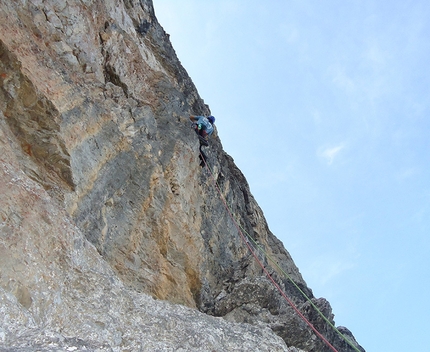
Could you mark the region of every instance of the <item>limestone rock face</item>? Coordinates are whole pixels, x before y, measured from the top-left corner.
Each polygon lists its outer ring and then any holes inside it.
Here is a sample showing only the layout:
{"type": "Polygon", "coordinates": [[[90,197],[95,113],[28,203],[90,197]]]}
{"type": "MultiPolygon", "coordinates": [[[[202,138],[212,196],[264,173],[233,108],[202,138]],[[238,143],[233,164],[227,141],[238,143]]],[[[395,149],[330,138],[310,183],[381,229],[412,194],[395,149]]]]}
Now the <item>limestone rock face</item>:
{"type": "MultiPolygon", "coordinates": [[[[330,305],[326,300],[314,298],[289,254],[267,226],[263,213],[254,199],[244,176],[223,149],[218,135],[212,138],[207,152],[210,169],[198,166],[198,141],[188,122],[188,115],[211,113],[175,54],[167,35],[158,23],[150,0],[0,0],[0,274],[0,347],[18,351],[33,348],[42,351],[72,350],[153,351],[159,350],[208,351],[328,351],[327,347],[301,320],[266,277],[228,213],[251,238],[252,246],[262,248],[277,265],[268,266],[267,257],[259,256],[279,285],[302,312],[339,351],[353,351],[314,310],[298,289],[307,294],[334,324],[330,305]]],[[[345,327],[343,332],[360,351],[364,351],[345,327]]]]}
{"type": "Polygon", "coordinates": [[[2,152],[0,175],[1,234],[0,241],[1,270],[0,281],[0,350],[5,351],[72,351],[76,350],[95,351],[224,351],[233,350],[288,351],[284,341],[266,327],[254,327],[244,324],[232,324],[220,318],[215,318],[184,306],[172,304],[166,301],[157,301],[148,295],[127,289],[114,272],[99,254],[93,245],[88,242],[67,213],[40,185],[22,172],[16,153],[19,149],[14,137],[9,132],[2,119],[0,134],[0,145],[2,152]]]}

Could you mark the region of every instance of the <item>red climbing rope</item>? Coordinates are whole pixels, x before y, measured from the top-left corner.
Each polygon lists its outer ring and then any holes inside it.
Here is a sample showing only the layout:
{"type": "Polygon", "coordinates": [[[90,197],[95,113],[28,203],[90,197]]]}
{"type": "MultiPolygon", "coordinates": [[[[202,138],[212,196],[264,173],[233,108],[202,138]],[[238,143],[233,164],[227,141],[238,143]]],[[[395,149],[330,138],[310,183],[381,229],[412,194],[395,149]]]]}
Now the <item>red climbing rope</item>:
{"type": "Polygon", "coordinates": [[[268,278],[293,309],[299,316],[315,333],[333,352],[338,352],[334,346],[312,325],[287,296],[280,287],[270,274],[264,265],[260,260],[256,254],[254,250],[246,238],[236,221],[228,206],[226,201],[222,194],[221,190],[218,185],[212,171],[208,165],[205,158],[201,157],[205,165],[210,172],[213,182],[227,211],[227,212],[234,224],[238,232],[250,251],[253,256],[264,272],[268,278]]]}

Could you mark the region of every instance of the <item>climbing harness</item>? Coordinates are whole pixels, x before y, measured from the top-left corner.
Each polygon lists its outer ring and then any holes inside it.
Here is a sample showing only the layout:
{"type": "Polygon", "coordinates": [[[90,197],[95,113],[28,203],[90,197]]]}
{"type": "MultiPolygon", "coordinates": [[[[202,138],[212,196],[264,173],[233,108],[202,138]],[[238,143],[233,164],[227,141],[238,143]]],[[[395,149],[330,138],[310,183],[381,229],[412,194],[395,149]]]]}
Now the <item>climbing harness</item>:
{"type": "Polygon", "coordinates": [[[281,271],[285,276],[311,305],[330,327],[351,347],[357,352],[361,352],[351,341],[338,330],[312,301],[285,271],[277,264],[275,260],[264,251],[246,230],[241,227],[235,219],[224,197],[212,171],[208,164],[206,162],[206,155],[201,155],[202,162],[208,169],[216,189],[219,194],[221,199],[228,214],[236,228],[240,236],[259,265],[268,278],[283,297],[298,315],[314,332],[333,352],[339,352],[312,324],[300,311],[288,297],[276,281],[272,277],[267,269],[257,255],[249,240],[250,239],[259,251],[261,253],[281,271]]]}

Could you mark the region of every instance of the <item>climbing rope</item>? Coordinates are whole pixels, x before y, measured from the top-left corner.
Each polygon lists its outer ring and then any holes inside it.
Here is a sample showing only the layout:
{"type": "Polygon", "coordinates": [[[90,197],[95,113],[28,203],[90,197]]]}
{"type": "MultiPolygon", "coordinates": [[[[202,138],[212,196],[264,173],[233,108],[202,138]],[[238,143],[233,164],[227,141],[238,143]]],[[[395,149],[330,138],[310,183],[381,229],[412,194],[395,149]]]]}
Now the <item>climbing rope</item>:
{"type": "Polygon", "coordinates": [[[209,171],[216,189],[220,196],[226,210],[237,230],[240,236],[259,265],[268,278],[273,284],[282,296],[299,316],[315,333],[333,352],[339,352],[330,343],[306,318],[288,297],[282,289],[270,274],[255,252],[248,239],[250,239],[258,250],[284,274],[284,275],[304,297],[331,328],[350,346],[357,352],[361,352],[351,341],[338,330],[312,301],[294,281],[278,264],[273,258],[264,251],[246,230],[241,227],[235,219],[229,206],[228,205],[226,200],[222,193],[220,188],[211,169],[207,163],[206,159],[202,155],[202,160],[209,171]]]}
{"type": "Polygon", "coordinates": [[[247,233],[245,229],[241,229],[246,233],[247,237],[251,240],[261,253],[283,273],[284,275],[302,295],[311,305],[329,326],[348,344],[357,352],[361,352],[351,341],[336,328],[333,324],[321,311],[314,303],[306,294],[295,282],[289,275],[289,274],[285,272],[273,258],[265,252],[259,244],[247,233]]]}

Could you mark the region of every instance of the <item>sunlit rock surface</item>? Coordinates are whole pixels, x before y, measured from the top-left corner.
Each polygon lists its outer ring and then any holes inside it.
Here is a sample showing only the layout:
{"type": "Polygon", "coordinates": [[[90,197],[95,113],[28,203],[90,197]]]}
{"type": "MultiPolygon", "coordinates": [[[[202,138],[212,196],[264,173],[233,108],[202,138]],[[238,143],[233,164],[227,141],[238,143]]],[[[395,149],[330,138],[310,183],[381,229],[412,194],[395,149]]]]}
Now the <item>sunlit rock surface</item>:
{"type": "MultiPolygon", "coordinates": [[[[282,270],[302,289],[334,324],[331,308],[327,300],[314,298],[290,256],[281,243],[269,230],[261,210],[253,198],[244,176],[223,149],[218,135],[212,138],[207,152],[210,169],[199,167],[198,141],[188,122],[188,115],[211,113],[172,49],[168,36],[157,22],[151,1],[0,0],[0,207],[0,347],[5,349],[51,351],[73,349],[125,351],[235,351],[329,351],[327,347],[302,321],[269,281],[239,234],[224,205],[223,197],[237,222],[280,267],[272,265],[268,270],[299,309],[339,351],[353,351],[314,310],[292,283],[283,275],[282,270]]],[[[345,328],[340,330],[355,343],[351,333],[345,328]]],[[[267,260],[260,255],[260,260],[267,266],[267,260]]]]}

